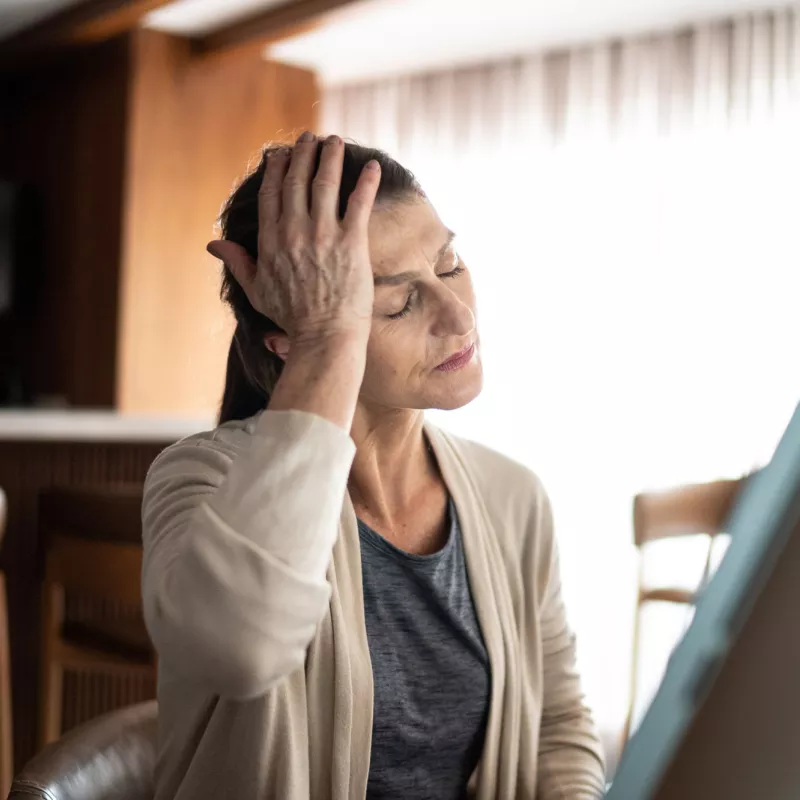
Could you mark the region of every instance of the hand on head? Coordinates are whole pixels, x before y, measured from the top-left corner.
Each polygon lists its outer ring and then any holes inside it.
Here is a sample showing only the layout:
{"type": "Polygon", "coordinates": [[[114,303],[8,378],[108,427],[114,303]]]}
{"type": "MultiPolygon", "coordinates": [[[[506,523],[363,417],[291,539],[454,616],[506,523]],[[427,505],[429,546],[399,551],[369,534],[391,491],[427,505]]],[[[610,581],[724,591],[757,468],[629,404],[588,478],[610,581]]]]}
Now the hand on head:
{"type": "Polygon", "coordinates": [[[255,261],[242,246],[232,241],[216,240],[209,243],[208,251],[224,262],[246,294],[251,305],[286,331],[289,343],[308,341],[342,333],[368,336],[372,317],[374,291],[367,236],[368,223],[380,181],[380,166],[373,160],[365,166],[348,201],[344,218],[340,220],[337,213],[345,143],[338,136],[330,136],[322,143],[308,131],[301,136],[293,147],[278,150],[269,155],[258,197],[258,255],[255,261]],[[315,175],[314,166],[319,146],[323,150],[315,175]]]}

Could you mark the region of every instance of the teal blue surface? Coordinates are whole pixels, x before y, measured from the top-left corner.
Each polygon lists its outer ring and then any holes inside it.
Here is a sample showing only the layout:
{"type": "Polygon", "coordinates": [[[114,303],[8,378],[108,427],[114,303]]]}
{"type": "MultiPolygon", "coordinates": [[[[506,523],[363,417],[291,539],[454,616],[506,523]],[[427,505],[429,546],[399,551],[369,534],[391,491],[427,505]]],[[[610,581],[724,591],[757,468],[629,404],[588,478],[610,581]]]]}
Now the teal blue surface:
{"type": "Polygon", "coordinates": [[[799,404],[769,464],[749,481],[732,514],[728,527],[731,543],[717,573],[699,598],[693,622],[672,655],[663,682],[641,724],[626,748],[611,787],[606,796],[607,800],[651,800],[691,721],[696,707],[702,699],[696,692],[699,685],[710,686],[724,659],[788,541],[800,512],[800,408],[799,404]]]}

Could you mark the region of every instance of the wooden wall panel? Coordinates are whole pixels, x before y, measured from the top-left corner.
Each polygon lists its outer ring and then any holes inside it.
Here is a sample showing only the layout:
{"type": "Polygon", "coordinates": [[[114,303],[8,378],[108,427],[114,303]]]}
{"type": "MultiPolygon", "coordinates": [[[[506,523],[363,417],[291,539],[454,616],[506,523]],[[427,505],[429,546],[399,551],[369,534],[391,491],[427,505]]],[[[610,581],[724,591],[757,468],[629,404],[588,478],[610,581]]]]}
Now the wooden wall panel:
{"type": "MultiPolygon", "coordinates": [[[[167,443],[37,442],[0,442],[0,484],[8,496],[8,527],[2,554],[2,564],[7,576],[10,627],[15,764],[17,770],[35,753],[39,665],[39,633],[41,566],[38,538],[38,497],[41,490],[55,486],[91,486],[126,483],[142,483],[152,460],[167,443]]],[[[87,709],[67,710],[69,719],[73,721],[87,709]]],[[[151,687],[141,686],[130,689],[147,693],[151,687]]]]}
{"type": "Polygon", "coordinates": [[[40,70],[4,78],[0,90],[0,177],[35,184],[45,200],[44,255],[34,312],[27,320],[0,320],[3,338],[20,342],[33,394],[61,396],[70,406],[117,407],[125,411],[195,413],[212,411],[219,401],[231,325],[218,298],[218,264],[204,251],[222,203],[264,141],[290,138],[304,128],[315,128],[318,90],[313,73],[264,61],[255,50],[206,59],[192,55],[188,41],[153,31],[137,30],[113,40],[72,53],[40,70]]]}
{"type": "Polygon", "coordinates": [[[193,59],[187,41],[144,29],[132,36],[133,69],[126,183],[117,405],[122,411],[204,413],[214,410],[219,402],[232,324],[219,299],[219,263],[205,252],[205,245],[212,236],[220,207],[250,161],[268,140],[284,140],[316,124],[317,88],[313,73],[264,61],[251,52],[225,58],[193,59]]]}
{"type": "Polygon", "coordinates": [[[8,335],[20,346],[19,360],[26,365],[31,392],[38,395],[59,395],[75,406],[108,407],[114,404],[118,286],[122,200],[126,138],[129,53],[126,40],[120,39],[67,55],[46,69],[10,75],[0,87],[0,126],[5,134],[0,154],[0,178],[31,184],[43,199],[42,261],[40,274],[36,276],[36,296],[27,318],[14,320],[15,330],[8,335]]]}

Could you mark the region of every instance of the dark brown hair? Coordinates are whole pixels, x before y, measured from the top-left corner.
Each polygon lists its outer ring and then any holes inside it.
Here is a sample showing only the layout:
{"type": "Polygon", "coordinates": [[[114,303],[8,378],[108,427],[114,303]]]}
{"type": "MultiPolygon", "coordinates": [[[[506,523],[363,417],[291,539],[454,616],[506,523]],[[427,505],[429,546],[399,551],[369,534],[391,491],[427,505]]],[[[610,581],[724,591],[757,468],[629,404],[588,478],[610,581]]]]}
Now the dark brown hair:
{"type": "MultiPolygon", "coordinates": [[[[224,266],[220,296],[230,306],[236,321],[236,328],[228,352],[225,384],[219,415],[219,423],[244,419],[265,408],[281,372],[283,361],[264,346],[264,335],[281,330],[274,322],[254,309],[228,268],[224,266]]],[[[361,171],[370,160],[376,160],[382,168],[376,203],[392,200],[407,194],[422,194],[419,185],[412,173],[382,151],[346,141],[337,215],[342,218],[361,171]]],[[[282,146],[266,146],[257,167],[247,175],[225,204],[220,217],[222,238],[241,244],[253,259],[257,259],[258,221],[258,192],[269,157],[282,146]]],[[[318,146],[315,167],[316,171],[322,149],[318,146]]]]}

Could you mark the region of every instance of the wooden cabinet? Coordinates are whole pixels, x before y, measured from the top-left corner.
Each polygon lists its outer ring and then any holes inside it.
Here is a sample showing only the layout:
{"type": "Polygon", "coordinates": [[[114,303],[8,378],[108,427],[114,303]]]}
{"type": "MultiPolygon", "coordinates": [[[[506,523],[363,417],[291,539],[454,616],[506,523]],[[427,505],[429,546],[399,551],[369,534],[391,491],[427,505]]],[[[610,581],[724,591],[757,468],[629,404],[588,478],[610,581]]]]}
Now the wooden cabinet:
{"type": "Polygon", "coordinates": [[[0,178],[33,184],[44,200],[43,261],[31,318],[15,320],[14,342],[31,368],[32,391],[78,407],[115,408],[131,412],[211,412],[220,398],[231,324],[219,298],[219,265],[205,250],[222,203],[265,141],[287,139],[316,124],[317,83],[312,72],[264,61],[254,48],[219,56],[194,56],[187,40],[140,28],[101,45],[81,49],[32,72],[0,77],[0,178]]]}

